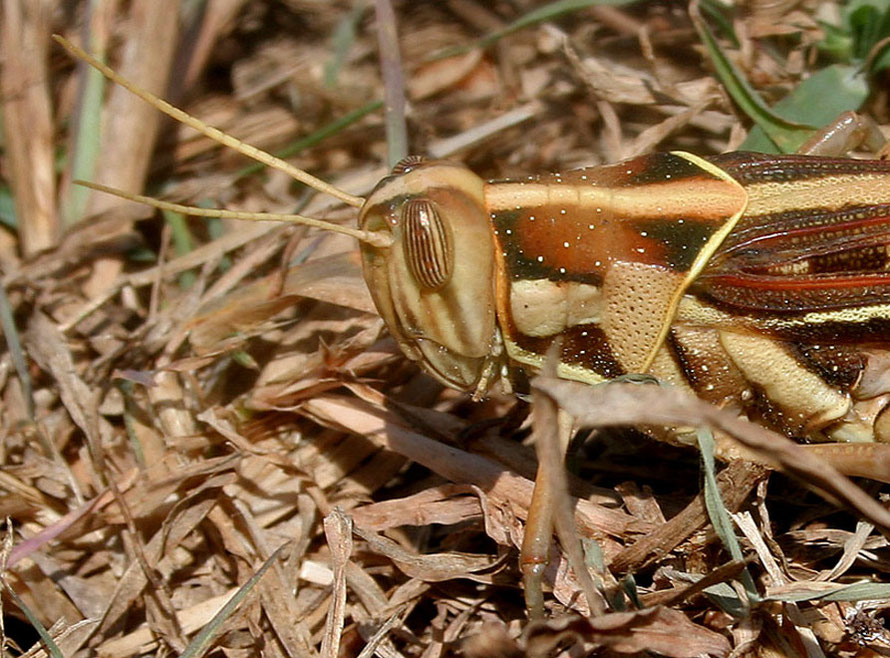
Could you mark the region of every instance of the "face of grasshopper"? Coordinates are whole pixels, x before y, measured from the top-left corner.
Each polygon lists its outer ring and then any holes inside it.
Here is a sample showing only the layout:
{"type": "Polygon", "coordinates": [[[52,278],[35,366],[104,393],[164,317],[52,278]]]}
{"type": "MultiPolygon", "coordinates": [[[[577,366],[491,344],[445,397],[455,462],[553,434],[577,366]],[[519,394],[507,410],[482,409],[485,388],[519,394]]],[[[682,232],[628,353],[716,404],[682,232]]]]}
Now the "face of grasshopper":
{"type": "Polygon", "coordinates": [[[442,161],[428,162],[412,157],[400,162],[390,175],[378,184],[360,210],[359,225],[362,230],[389,238],[391,245],[382,247],[362,242],[363,269],[371,294],[390,332],[408,357],[419,362],[443,384],[464,391],[485,389],[496,364],[499,339],[495,310],[494,242],[484,203],[484,181],[465,167],[442,161]]]}

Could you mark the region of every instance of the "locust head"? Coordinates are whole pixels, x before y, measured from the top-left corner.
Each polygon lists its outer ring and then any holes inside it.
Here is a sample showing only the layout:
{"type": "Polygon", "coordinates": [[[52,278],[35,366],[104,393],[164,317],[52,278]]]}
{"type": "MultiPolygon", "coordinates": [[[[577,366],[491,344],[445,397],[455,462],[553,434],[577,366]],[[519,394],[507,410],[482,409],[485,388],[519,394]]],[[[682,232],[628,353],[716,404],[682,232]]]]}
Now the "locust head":
{"type": "Polygon", "coordinates": [[[364,240],[361,246],[364,274],[377,307],[390,332],[410,359],[420,362],[427,371],[449,387],[481,394],[488,387],[498,363],[496,355],[499,338],[496,322],[495,299],[494,245],[484,203],[484,181],[466,168],[454,163],[410,157],[399,163],[390,175],[381,181],[367,199],[360,212],[359,228],[368,234],[389,238],[379,241],[383,246],[364,240]]]}

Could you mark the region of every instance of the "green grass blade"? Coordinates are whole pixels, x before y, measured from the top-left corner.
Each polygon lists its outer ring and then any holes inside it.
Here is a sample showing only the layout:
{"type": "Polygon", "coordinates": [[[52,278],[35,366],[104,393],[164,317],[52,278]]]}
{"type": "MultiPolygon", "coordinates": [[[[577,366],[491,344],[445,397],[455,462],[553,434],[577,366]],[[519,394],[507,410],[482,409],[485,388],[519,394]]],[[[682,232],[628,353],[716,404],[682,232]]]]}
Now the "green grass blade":
{"type": "Polygon", "coordinates": [[[717,76],[739,108],[761,128],[765,134],[781,152],[792,152],[812,134],[815,126],[798,123],[782,117],[770,109],[723,53],[710,30],[698,12],[693,8],[690,12],[694,24],[714,66],[717,76]]]}
{"type": "MultiPolygon", "coordinates": [[[[194,248],[194,242],[187,222],[182,214],[166,210],[162,210],[162,214],[171,231],[171,236],[175,252],[177,256],[182,256],[191,252],[194,248]]],[[[193,285],[196,279],[195,273],[191,271],[184,271],[179,276],[179,283],[182,289],[187,290],[193,285]]]]}
{"type": "MultiPolygon", "coordinates": [[[[828,125],[843,112],[858,109],[864,104],[869,92],[867,78],[857,68],[850,65],[836,64],[819,70],[799,84],[797,88],[773,107],[773,111],[787,119],[817,126],[828,125]]],[[[772,152],[773,142],[760,125],[753,127],[739,149],[765,152],[772,152]]],[[[789,135],[789,152],[794,152],[809,138],[810,134],[795,132],[789,135]]]]}
{"type": "Polygon", "coordinates": [[[557,19],[576,11],[594,6],[622,6],[632,4],[639,0],[557,0],[533,10],[516,19],[504,27],[489,34],[470,44],[441,50],[436,52],[430,59],[441,59],[462,54],[477,48],[487,48],[503,38],[516,32],[543,22],[557,19]]]}
{"type": "Polygon", "coordinates": [[[827,591],[818,591],[816,585],[831,585],[831,583],[814,583],[813,590],[807,591],[804,587],[801,591],[784,593],[766,597],[767,600],[789,602],[829,601],[846,602],[869,601],[883,601],[890,600],[890,583],[867,582],[865,581],[836,587],[827,591]]]}
{"type": "MultiPolygon", "coordinates": [[[[699,429],[696,434],[701,454],[704,474],[704,492],[705,506],[716,533],[733,560],[743,562],[744,558],[741,547],[735,534],[734,525],[722,500],[716,476],[715,453],[715,443],[713,434],[710,430],[699,429]]],[[[750,602],[755,602],[759,600],[759,595],[752,577],[747,568],[741,573],[741,581],[745,588],[750,602]]]]}
{"type": "MultiPolygon", "coordinates": [[[[367,103],[361,107],[329,123],[274,154],[280,158],[285,159],[314,146],[326,139],[338,133],[367,115],[376,111],[383,106],[383,101],[375,100],[367,103]]],[[[243,168],[236,173],[236,180],[256,174],[267,167],[261,163],[254,163],[243,168]]]]}
{"type": "Polygon", "coordinates": [[[221,631],[226,621],[254,588],[263,576],[279,557],[288,544],[285,544],[275,551],[258,570],[213,617],[208,623],[194,638],[179,658],[197,658],[203,655],[209,648],[217,633],[221,631]]]}
{"type": "MultiPolygon", "coordinates": [[[[82,72],[79,107],[77,113],[77,122],[72,145],[70,166],[71,180],[91,180],[96,167],[101,141],[101,119],[105,85],[102,74],[81,62],[78,66],[82,72]]],[[[82,220],[91,190],[77,185],[68,185],[64,199],[61,204],[61,213],[63,225],[67,228],[82,220]]],[[[100,43],[94,32],[90,37],[90,49],[100,60],[104,61],[105,43],[100,43]]]]}
{"type": "Polygon", "coordinates": [[[492,33],[480,40],[476,46],[481,47],[487,47],[503,37],[534,25],[556,19],[566,14],[594,6],[619,6],[631,4],[637,0],[557,0],[531,11],[516,19],[500,30],[492,33]]]}
{"type": "Polygon", "coordinates": [[[356,42],[357,28],[367,7],[366,2],[357,2],[349,13],[340,21],[335,29],[332,39],[332,46],[333,52],[330,59],[325,63],[323,81],[325,86],[330,88],[335,86],[340,71],[345,63],[348,52],[356,42]]]}
{"type": "Polygon", "coordinates": [[[17,220],[15,212],[15,203],[10,188],[4,185],[0,187],[0,225],[3,225],[15,232],[17,225],[17,220]]]}
{"type": "Polygon", "coordinates": [[[39,636],[49,654],[53,658],[64,658],[64,655],[53,639],[37,617],[28,607],[15,591],[12,587],[11,588],[3,577],[2,583],[5,590],[14,603],[25,616],[39,636]]]}
{"type": "Polygon", "coordinates": [[[5,338],[8,349],[22,389],[22,394],[25,400],[29,417],[33,421],[35,417],[32,380],[30,374],[11,305],[4,286],[0,282],[0,328],[5,338]]]}

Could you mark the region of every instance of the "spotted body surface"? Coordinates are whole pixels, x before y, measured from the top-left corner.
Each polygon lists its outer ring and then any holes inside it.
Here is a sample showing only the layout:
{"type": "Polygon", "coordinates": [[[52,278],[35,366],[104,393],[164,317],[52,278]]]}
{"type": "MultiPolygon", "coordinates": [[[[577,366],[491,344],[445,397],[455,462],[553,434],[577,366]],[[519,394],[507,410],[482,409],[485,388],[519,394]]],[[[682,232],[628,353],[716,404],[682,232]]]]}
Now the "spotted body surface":
{"type": "Polygon", "coordinates": [[[559,375],[594,384],[628,373],[649,373],[720,404],[733,406],[790,435],[819,440],[890,440],[890,414],[885,414],[890,388],[883,375],[890,342],[890,274],[886,250],[890,240],[890,163],[875,161],[738,153],[702,158],[679,152],[653,154],[613,165],[486,183],[459,165],[413,160],[380,184],[363,208],[360,223],[364,230],[391,232],[395,247],[364,247],[365,271],[380,312],[405,351],[446,384],[482,395],[499,377],[515,387],[541,367],[554,340],[559,339],[559,375]],[[419,207],[430,236],[411,246],[407,236],[417,232],[419,207]],[[451,275],[419,284],[415,271],[429,269],[451,275]],[[405,206],[413,206],[414,228],[407,227],[405,206]]]}

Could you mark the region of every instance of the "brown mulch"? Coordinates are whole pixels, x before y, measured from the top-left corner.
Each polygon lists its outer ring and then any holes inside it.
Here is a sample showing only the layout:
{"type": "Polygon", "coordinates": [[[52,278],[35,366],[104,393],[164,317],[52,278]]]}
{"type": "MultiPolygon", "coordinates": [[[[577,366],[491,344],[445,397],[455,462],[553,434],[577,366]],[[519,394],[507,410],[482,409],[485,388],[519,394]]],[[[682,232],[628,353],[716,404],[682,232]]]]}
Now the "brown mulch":
{"type": "MultiPolygon", "coordinates": [[[[374,3],[322,0],[183,2],[164,0],[83,3],[7,0],[0,4],[0,76],[3,106],[0,204],[13,201],[18,228],[0,225],[0,513],[7,518],[2,600],[6,640],[26,648],[37,639],[25,610],[50,632],[64,656],[202,655],[235,656],[522,656],[655,653],[667,655],[888,655],[887,602],[817,598],[850,583],[890,581],[886,504],[879,486],[865,481],[866,492],[821,480],[816,487],[842,507],[792,480],[744,461],[722,466],[717,481],[744,554],[733,557],[714,532],[702,492],[700,459],[694,451],[659,444],[637,430],[592,430],[569,459],[571,473],[558,481],[569,497],[545,576],[546,619],[527,621],[518,554],[537,468],[533,440],[552,424],[547,405],[498,394],[479,403],[439,385],[403,357],[383,326],[360,274],[357,247],[350,238],[283,224],[180,218],[71,185],[76,177],[191,205],[302,214],[352,226],[355,210],[264,169],[171,121],[121,88],[108,86],[99,112],[84,93],[83,70],[49,38],[53,32],[106,51],[105,59],[128,78],[245,142],[275,153],[383,96],[374,3]],[[560,547],[578,544],[567,532],[581,536],[578,553],[589,569],[571,569],[560,547]]],[[[678,148],[704,154],[734,149],[749,128],[714,77],[683,4],[669,2],[587,8],[441,59],[430,54],[472,44],[546,2],[395,2],[404,72],[410,151],[463,161],[484,177],[499,178],[611,162],[648,152],[678,148]]],[[[804,78],[823,28],[810,4],[749,3],[736,14],[740,45],[724,44],[733,60],[771,103],[804,78]]],[[[388,172],[384,115],[377,109],[287,159],[352,194],[365,195],[388,172]]],[[[598,403],[546,379],[535,390],[566,407],[598,403]]],[[[723,427],[710,410],[689,409],[681,419],[723,427]]]]}

